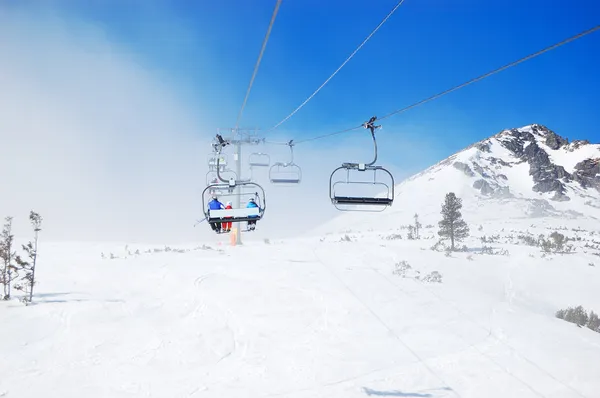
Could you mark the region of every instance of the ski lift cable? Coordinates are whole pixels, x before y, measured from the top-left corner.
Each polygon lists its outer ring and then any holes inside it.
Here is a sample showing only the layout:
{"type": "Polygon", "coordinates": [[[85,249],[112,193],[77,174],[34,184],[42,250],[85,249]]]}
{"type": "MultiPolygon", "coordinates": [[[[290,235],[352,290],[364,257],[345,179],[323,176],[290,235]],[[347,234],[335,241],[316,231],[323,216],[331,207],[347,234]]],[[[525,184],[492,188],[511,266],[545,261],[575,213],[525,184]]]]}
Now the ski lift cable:
{"type": "Polygon", "coordinates": [[[267,32],[264,38],[260,52],[254,68],[254,70],[248,87],[246,92],[245,97],[238,115],[236,122],[235,128],[237,131],[241,117],[249,96],[250,91],[258,71],[259,66],[267,44],[270,34],[282,0],[277,0],[268,28],[267,32]]]}
{"type": "MultiPolygon", "coordinates": [[[[498,68],[481,75],[466,82],[414,103],[410,105],[392,112],[378,119],[379,120],[385,119],[397,114],[401,113],[445,95],[504,70],[556,48],[590,34],[600,29],[600,25],[596,26],[581,32],[524,57],[498,68]]],[[[346,129],[302,140],[295,140],[295,145],[302,143],[316,140],[353,131],[359,129],[364,128],[364,124],[346,129]]]]}
{"type": "Polygon", "coordinates": [[[400,0],[395,6],[378,25],[363,41],[329,77],[303,102],[293,111],[281,121],[265,132],[273,131],[290,118],[309,102],[336,74],[340,71],[369,40],[381,27],[392,15],[402,4],[406,0],[400,0]]]}

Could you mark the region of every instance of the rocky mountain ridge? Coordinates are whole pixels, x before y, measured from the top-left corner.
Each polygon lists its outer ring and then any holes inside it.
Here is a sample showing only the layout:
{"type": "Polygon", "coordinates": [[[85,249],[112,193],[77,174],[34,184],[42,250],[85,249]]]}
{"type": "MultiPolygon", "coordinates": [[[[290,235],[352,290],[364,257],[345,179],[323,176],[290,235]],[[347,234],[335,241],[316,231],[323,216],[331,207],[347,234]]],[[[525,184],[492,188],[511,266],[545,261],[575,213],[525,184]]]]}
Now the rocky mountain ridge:
{"type": "Polygon", "coordinates": [[[600,194],[600,145],[591,143],[587,140],[576,140],[570,143],[567,138],[562,137],[543,125],[535,124],[529,126],[504,130],[487,139],[478,142],[449,158],[458,157],[461,153],[477,151],[470,156],[470,162],[455,160],[452,165],[471,177],[479,177],[473,184],[473,188],[477,189],[482,195],[507,198],[513,196],[508,178],[502,170],[524,164],[528,165],[528,175],[533,179],[532,191],[540,193],[554,193],[550,200],[559,201],[569,201],[574,193],[585,196],[591,193],[586,190],[591,189],[600,194]],[[498,144],[506,151],[498,151],[498,144]],[[568,171],[565,165],[571,165],[568,171]]]}

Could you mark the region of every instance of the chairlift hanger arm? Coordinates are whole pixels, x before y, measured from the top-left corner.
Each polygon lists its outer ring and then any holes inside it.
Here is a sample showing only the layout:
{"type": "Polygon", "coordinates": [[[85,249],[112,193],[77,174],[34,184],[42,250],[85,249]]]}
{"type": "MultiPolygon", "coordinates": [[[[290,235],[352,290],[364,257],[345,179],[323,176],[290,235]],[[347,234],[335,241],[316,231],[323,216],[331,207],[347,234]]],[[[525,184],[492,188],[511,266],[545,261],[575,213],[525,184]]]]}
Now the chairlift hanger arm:
{"type": "Polygon", "coordinates": [[[375,136],[375,129],[381,128],[381,125],[374,125],[374,123],[377,119],[377,117],[373,115],[368,122],[363,123],[363,127],[370,130],[373,142],[374,148],[374,156],[373,160],[369,163],[362,164],[358,163],[343,163],[342,166],[343,168],[352,169],[357,169],[363,171],[372,169],[378,166],[372,166],[376,163],[378,156],[377,144],[375,136]]]}
{"type": "Polygon", "coordinates": [[[293,147],[294,145],[293,140],[290,140],[288,143],[288,144],[290,148],[291,155],[291,159],[289,163],[287,164],[291,165],[294,165],[294,158],[293,147]]]}

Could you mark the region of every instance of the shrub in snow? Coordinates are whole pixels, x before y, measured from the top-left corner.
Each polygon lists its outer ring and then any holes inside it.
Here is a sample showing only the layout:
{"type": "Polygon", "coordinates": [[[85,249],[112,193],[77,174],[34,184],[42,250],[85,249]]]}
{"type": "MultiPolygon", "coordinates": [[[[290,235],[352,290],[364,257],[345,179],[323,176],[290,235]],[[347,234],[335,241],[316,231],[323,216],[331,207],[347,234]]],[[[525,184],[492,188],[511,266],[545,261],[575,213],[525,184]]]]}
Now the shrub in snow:
{"type": "Polygon", "coordinates": [[[531,235],[518,235],[518,239],[522,241],[523,243],[524,244],[528,246],[538,246],[540,241],[531,235]]]}
{"type": "Polygon", "coordinates": [[[574,308],[570,307],[566,309],[562,309],[557,311],[555,315],[557,318],[562,319],[568,322],[573,323],[579,326],[585,326],[594,331],[600,333],[600,319],[598,315],[592,310],[588,315],[585,309],[581,305],[574,308]]]}
{"type": "Polygon", "coordinates": [[[544,253],[569,253],[574,251],[574,247],[570,244],[566,244],[567,240],[564,235],[556,231],[552,232],[547,239],[542,235],[540,235],[539,240],[539,245],[544,253]]]}
{"type": "Polygon", "coordinates": [[[442,220],[438,223],[439,227],[438,235],[444,238],[450,239],[451,244],[450,248],[453,252],[455,249],[455,242],[459,242],[469,236],[469,229],[466,223],[462,218],[460,210],[462,207],[462,199],[456,197],[456,196],[453,192],[449,192],[445,197],[441,212],[442,216],[442,220]]]}
{"type": "Polygon", "coordinates": [[[489,237],[488,237],[485,235],[481,237],[481,242],[484,243],[496,243],[499,241],[500,237],[500,235],[493,235],[489,237]]]}
{"type": "Polygon", "coordinates": [[[411,225],[409,225],[408,228],[407,239],[409,240],[413,240],[417,239],[415,235],[415,230],[413,226],[411,225]]]}
{"type": "Polygon", "coordinates": [[[502,249],[495,250],[490,246],[488,246],[484,245],[481,249],[480,254],[497,255],[503,255],[507,256],[509,255],[509,251],[505,249],[500,248],[502,249]]]}
{"type": "Polygon", "coordinates": [[[434,251],[446,251],[447,249],[445,244],[442,240],[438,240],[434,245],[432,245],[430,249],[434,251]]]}
{"type": "Polygon", "coordinates": [[[404,260],[402,260],[402,261],[395,264],[395,269],[392,274],[398,275],[404,278],[405,278],[408,271],[412,268],[408,262],[404,260]]]}
{"type": "Polygon", "coordinates": [[[442,283],[442,275],[437,271],[432,271],[431,273],[425,276],[421,279],[423,282],[440,283],[442,283]]]}
{"type": "Polygon", "coordinates": [[[394,234],[396,233],[389,235],[385,237],[385,240],[398,240],[402,239],[402,238],[401,234],[394,234]]]}

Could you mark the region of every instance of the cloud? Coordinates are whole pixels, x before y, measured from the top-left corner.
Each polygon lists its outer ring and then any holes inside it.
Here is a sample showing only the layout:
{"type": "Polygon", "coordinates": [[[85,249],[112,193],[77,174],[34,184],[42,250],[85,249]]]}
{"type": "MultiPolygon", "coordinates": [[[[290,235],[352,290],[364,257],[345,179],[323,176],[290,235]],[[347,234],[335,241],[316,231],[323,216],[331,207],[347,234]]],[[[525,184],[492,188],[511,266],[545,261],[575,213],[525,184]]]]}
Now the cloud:
{"type": "Polygon", "coordinates": [[[45,219],[45,236],[58,239],[123,239],[164,237],[168,240],[182,236],[181,229],[189,220],[187,212],[196,202],[195,170],[202,164],[197,156],[198,148],[208,145],[208,138],[201,135],[201,118],[197,110],[177,100],[176,94],[161,84],[160,78],[144,68],[129,55],[127,49],[107,40],[97,27],[80,21],[62,19],[51,13],[35,13],[5,9],[0,18],[0,59],[0,137],[2,148],[0,160],[0,209],[4,215],[13,215],[20,234],[26,233],[24,222],[30,209],[38,211],[45,219]]]}
{"type": "MultiPolygon", "coordinates": [[[[198,104],[186,102],[176,88],[163,82],[172,81],[135,57],[133,50],[109,38],[99,26],[71,17],[67,19],[47,10],[35,13],[6,7],[0,17],[0,71],[0,216],[15,216],[15,233],[25,236],[29,233],[27,215],[32,208],[44,217],[44,237],[53,240],[92,240],[165,243],[210,239],[227,240],[226,236],[216,238],[205,221],[194,228],[195,221],[203,218],[201,197],[208,170],[207,161],[214,133],[203,128],[215,115],[198,104]]],[[[295,147],[295,162],[302,167],[302,183],[294,187],[277,187],[268,182],[268,168],[253,170],[253,177],[266,191],[268,208],[255,233],[245,235],[245,239],[277,238],[305,232],[340,214],[329,201],[329,179],[331,172],[343,162],[369,161],[373,156],[369,132],[364,130],[330,139],[301,143],[295,147]]],[[[420,150],[418,140],[382,135],[379,162],[386,165],[395,175],[397,183],[417,170],[397,167],[420,150]]],[[[249,177],[246,157],[255,151],[268,152],[272,163],[289,161],[289,148],[281,145],[243,146],[243,178],[249,177]]],[[[283,133],[268,135],[267,140],[283,142],[310,134],[282,129],[283,133]]]]}

